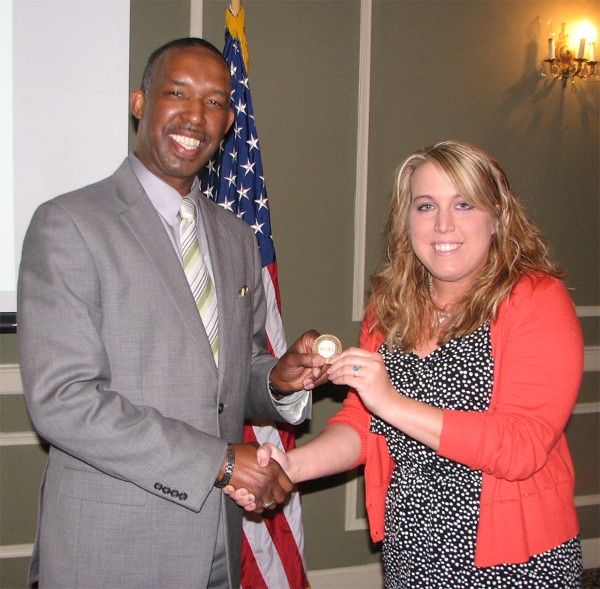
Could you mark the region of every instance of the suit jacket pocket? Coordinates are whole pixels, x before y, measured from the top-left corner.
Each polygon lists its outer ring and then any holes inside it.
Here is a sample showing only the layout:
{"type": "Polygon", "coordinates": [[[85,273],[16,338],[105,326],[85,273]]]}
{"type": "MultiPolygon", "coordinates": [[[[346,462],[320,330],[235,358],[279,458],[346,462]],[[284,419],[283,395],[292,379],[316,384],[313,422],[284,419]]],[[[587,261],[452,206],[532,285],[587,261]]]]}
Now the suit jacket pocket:
{"type": "Polygon", "coordinates": [[[148,499],[148,493],[132,483],[118,479],[97,471],[96,472],[68,467],[65,467],[60,485],[60,495],[98,502],[125,505],[145,505],[148,499]]]}
{"type": "MultiPolygon", "coordinates": [[[[254,301],[252,296],[249,296],[249,292],[245,292],[245,294],[241,294],[234,300],[234,317],[235,327],[245,329],[250,337],[253,329],[253,319],[254,309],[253,305],[254,301]]],[[[241,292],[249,288],[245,286],[239,291],[241,292]]]]}

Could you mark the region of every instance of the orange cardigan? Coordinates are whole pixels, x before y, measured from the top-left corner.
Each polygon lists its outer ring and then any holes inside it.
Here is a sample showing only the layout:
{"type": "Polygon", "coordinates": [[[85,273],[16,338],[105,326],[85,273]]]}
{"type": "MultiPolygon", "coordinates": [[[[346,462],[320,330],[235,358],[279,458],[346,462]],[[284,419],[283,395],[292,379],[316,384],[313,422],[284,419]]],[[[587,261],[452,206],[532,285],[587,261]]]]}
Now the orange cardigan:
{"type": "MultiPolygon", "coordinates": [[[[568,292],[559,280],[544,275],[523,278],[503,302],[491,327],[492,354],[494,358],[494,381],[489,410],[482,412],[444,410],[442,433],[438,454],[483,472],[475,558],[475,566],[484,567],[507,563],[521,563],[576,536],[579,529],[574,503],[574,468],[563,432],[577,398],[583,367],[583,344],[580,325],[568,292]]],[[[371,416],[354,391],[350,391],[341,410],[327,424],[347,424],[360,434],[362,445],[361,455],[357,465],[365,464],[366,501],[372,539],[376,542],[383,540],[385,499],[394,464],[389,454],[384,436],[369,432],[371,416]]],[[[377,351],[384,338],[380,333],[370,333],[367,319],[362,326],[360,346],[371,351],[377,351]]]]}

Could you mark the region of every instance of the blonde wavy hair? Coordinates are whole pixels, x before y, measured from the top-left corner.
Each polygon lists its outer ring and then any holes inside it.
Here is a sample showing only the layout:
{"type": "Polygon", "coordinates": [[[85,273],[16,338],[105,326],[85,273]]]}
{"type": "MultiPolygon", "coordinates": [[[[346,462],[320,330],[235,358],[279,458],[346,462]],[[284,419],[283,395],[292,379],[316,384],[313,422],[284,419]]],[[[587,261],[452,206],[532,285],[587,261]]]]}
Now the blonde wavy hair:
{"type": "Polygon", "coordinates": [[[468,290],[454,306],[452,316],[444,322],[438,343],[443,344],[454,337],[467,335],[473,332],[484,322],[494,318],[501,302],[525,274],[542,273],[563,279],[563,272],[551,254],[548,241],[527,214],[513,193],[506,175],[498,163],[483,151],[471,145],[455,141],[445,141],[415,152],[397,169],[387,222],[387,259],[372,277],[372,290],[368,312],[374,319],[373,327],[384,335],[388,346],[396,345],[406,353],[434,336],[433,307],[429,289],[430,273],[415,255],[410,242],[408,216],[411,200],[411,181],[414,171],[427,162],[431,163],[469,204],[490,213],[497,222],[497,230],[493,236],[487,260],[468,290]]]}

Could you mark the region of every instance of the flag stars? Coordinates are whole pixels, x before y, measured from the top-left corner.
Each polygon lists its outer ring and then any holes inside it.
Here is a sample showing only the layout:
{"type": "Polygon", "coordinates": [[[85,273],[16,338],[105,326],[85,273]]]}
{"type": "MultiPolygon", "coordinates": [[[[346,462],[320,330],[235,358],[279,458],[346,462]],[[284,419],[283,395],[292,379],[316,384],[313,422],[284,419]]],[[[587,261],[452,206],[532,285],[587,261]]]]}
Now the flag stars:
{"type": "Polygon", "coordinates": [[[231,170],[229,176],[225,177],[225,179],[228,183],[229,187],[234,186],[235,186],[236,182],[236,176],[233,172],[233,170],[231,170]]]}
{"type": "Polygon", "coordinates": [[[262,229],[264,223],[259,223],[258,221],[254,221],[256,222],[252,225],[251,226],[255,233],[256,234],[261,233],[259,234],[263,234],[262,229]]]}
{"type": "Polygon", "coordinates": [[[248,194],[249,190],[250,192],[250,188],[245,188],[244,186],[240,186],[236,191],[240,198],[240,199],[244,198],[248,200],[250,200],[248,194]]]}
{"type": "Polygon", "coordinates": [[[265,195],[261,194],[260,198],[256,199],[256,203],[259,207],[259,211],[263,208],[268,209],[268,204],[267,206],[268,199],[263,196],[265,195]]]}
{"type": "Polygon", "coordinates": [[[258,137],[254,137],[254,135],[251,135],[250,139],[245,142],[249,145],[249,150],[251,153],[252,149],[257,149],[257,151],[259,151],[258,144],[258,137]]]}
{"type": "Polygon", "coordinates": [[[246,112],[246,104],[241,101],[241,98],[235,106],[235,110],[236,109],[238,115],[242,113],[244,114],[248,114],[246,112]]]}
{"type": "Polygon", "coordinates": [[[214,159],[210,159],[207,165],[208,171],[210,173],[216,173],[216,169],[215,164],[216,166],[216,160],[214,159]]]}
{"type": "Polygon", "coordinates": [[[233,212],[233,204],[235,203],[235,199],[229,200],[226,197],[223,202],[218,203],[221,207],[228,211],[233,212]]]}
{"type": "Polygon", "coordinates": [[[245,170],[245,176],[246,176],[250,173],[254,173],[254,170],[255,162],[253,162],[247,161],[246,164],[239,166],[245,170]]]}
{"type": "Polygon", "coordinates": [[[230,106],[236,117],[230,133],[222,140],[219,152],[209,163],[201,181],[203,194],[240,219],[252,229],[259,247],[263,265],[269,264],[274,256],[269,213],[270,205],[265,185],[258,136],[252,109],[249,78],[241,61],[241,49],[238,41],[234,40],[227,58],[235,60],[230,65],[232,84],[230,106]]]}

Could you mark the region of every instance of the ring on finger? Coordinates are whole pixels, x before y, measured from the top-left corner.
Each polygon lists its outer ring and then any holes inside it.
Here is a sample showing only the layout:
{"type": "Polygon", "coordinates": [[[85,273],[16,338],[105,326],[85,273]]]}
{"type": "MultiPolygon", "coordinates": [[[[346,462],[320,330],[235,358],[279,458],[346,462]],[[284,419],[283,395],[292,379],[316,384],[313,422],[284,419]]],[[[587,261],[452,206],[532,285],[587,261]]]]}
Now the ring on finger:
{"type": "Polygon", "coordinates": [[[361,367],[360,365],[354,365],[352,369],[354,373],[354,375],[358,375],[357,374],[361,367]]]}
{"type": "Polygon", "coordinates": [[[268,509],[271,507],[276,503],[275,500],[271,500],[273,501],[265,502],[262,505],[262,506],[264,509],[268,509]]]}

